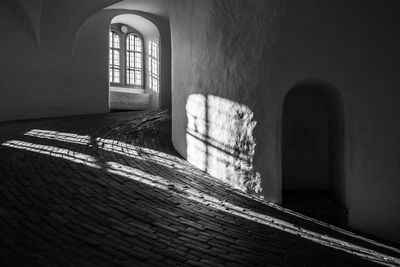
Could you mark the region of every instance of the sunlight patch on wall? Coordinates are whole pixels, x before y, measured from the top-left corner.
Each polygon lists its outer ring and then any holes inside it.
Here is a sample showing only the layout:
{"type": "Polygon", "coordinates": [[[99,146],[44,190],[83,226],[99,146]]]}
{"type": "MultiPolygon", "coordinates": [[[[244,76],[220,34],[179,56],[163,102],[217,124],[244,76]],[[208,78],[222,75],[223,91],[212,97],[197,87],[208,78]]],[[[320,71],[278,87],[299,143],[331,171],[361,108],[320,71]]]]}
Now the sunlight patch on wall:
{"type": "Polygon", "coordinates": [[[236,188],[248,193],[257,193],[261,192],[261,179],[259,174],[253,170],[253,159],[256,143],[252,133],[257,122],[253,121],[253,112],[246,106],[217,96],[211,95],[192,94],[188,97],[186,108],[188,122],[186,134],[187,144],[187,160],[202,170],[236,188]]]}

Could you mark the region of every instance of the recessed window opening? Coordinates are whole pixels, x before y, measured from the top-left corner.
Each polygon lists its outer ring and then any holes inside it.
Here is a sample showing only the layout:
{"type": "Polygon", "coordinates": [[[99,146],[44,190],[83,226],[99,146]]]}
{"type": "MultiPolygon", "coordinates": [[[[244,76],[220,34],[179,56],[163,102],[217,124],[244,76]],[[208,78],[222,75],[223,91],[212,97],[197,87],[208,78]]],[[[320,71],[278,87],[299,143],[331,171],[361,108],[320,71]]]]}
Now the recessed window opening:
{"type": "Polygon", "coordinates": [[[144,88],[144,59],[143,61],[144,50],[143,39],[140,33],[130,26],[118,23],[119,24],[112,24],[110,28],[109,39],[110,37],[110,48],[109,55],[110,59],[109,66],[109,76],[110,84],[116,86],[121,87],[144,88]]]}
{"type": "Polygon", "coordinates": [[[112,18],[109,28],[110,35],[109,58],[109,106],[111,112],[118,111],[123,111],[159,109],[163,98],[169,97],[168,92],[163,92],[166,82],[162,81],[163,69],[161,68],[162,50],[161,36],[158,27],[151,21],[142,16],[133,14],[122,14],[112,18]]]}

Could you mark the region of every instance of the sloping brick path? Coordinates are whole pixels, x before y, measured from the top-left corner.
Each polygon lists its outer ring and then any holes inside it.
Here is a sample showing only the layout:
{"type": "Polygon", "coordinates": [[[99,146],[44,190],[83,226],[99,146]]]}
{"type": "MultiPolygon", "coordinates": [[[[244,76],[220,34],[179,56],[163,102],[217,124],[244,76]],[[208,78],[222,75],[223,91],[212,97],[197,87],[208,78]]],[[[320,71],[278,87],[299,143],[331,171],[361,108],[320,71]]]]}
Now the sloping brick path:
{"type": "Polygon", "coordinates": [[[201,172],[179,157],[171,146],[171,123],[168,111],[134,112],[5,123],[0,124],[0,266],[377,266],[384,265],[395,266],[400,264],[400,253],[398,249],[310,219],[266,202],[248,197],[201,172]]]}

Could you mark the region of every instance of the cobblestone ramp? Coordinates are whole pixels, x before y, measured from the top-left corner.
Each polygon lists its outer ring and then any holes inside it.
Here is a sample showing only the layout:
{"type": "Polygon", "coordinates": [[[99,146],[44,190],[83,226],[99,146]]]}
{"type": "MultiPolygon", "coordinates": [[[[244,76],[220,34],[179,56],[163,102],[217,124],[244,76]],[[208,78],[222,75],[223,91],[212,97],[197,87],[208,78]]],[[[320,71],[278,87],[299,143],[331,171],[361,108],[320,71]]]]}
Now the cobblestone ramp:
{"type": "Polygon", "coordinates": [[[0,125],[0,266],[362,266],[399,265],[400,252],[397,248],[377,242],[314,220],[272,204],[246,196],[201,172],[179,157],[171,146],[171,119],[168,111],[134,112],[5,123],[0,125]]]}

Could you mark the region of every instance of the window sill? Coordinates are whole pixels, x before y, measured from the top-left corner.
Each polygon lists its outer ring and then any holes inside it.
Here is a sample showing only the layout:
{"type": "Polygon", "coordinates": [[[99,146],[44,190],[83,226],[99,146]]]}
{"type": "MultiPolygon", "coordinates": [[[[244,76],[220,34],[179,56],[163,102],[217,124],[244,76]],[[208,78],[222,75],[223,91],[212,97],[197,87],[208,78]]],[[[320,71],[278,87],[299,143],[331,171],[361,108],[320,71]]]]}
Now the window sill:
{"type": "Polygon", "coordinates": [[[128,93],[139,94],[143,94],[145,93],[145,89],[141,88],[124,87],[113,85],[111,83],[110,88],[110,92],[119,92],[128,93]]]}

